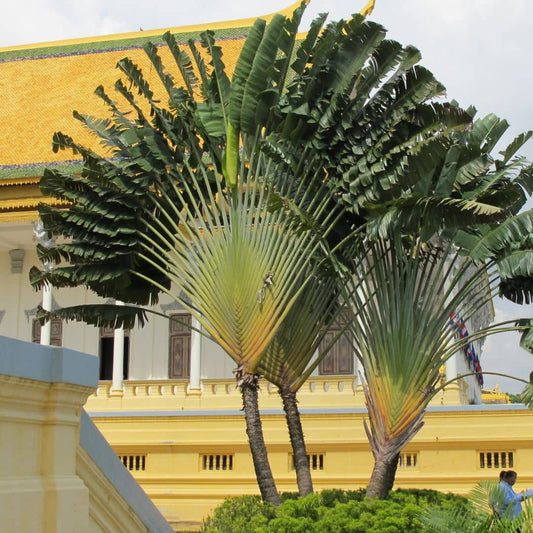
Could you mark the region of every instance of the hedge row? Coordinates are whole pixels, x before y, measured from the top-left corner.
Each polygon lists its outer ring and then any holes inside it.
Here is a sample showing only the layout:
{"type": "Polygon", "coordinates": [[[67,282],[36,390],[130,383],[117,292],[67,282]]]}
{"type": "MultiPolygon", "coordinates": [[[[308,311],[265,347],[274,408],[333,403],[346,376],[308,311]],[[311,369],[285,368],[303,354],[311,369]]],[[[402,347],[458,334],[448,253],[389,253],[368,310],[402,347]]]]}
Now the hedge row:
{"type": "Polygon", "coordinates": [[[461,496],[426,490],[399,490],[392,492],[387,500],[365,500],[365,491],[326,490],[301,498],[293,494],[282,494],[282,504],[276,508],[262,502],[258,496],[246,496],[228,499],[215,510],[213,515],[205,520],[202,532],[207,533],[383,533],[422,533],[426,531],[419,518],[424,509],[433,504],[444,508],[469,506],[467,500],[461,496]]]}

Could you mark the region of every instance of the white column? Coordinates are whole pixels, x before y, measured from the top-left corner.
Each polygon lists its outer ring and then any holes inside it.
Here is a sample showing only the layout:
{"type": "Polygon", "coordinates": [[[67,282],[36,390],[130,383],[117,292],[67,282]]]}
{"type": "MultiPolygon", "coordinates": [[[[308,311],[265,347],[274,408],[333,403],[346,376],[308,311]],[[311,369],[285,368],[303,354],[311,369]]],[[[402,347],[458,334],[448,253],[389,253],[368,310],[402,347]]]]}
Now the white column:
{"type": "MultiPolygon", "coordinates": [[[[201,394],[201,333],[192,328],[191,333],[191,343],[190,366],[190,374],[188,390],[188,394],[201,394]]],[[[201,328],[201,325],[195,317],[192,317],[191,325],[198,330],[201,328]]]]}
{"type": "MultiPolygon", "coordinates": [[[[42,306],[44,310],[48,311],[52,311],[52,286],[47,283],[43,285],[42,296],[42,306]]],[[[51,337],[51,322],[49,319],[45,324],[41,326],[40,337],[40,345],[50,345],[51,337]]]]}
{"type": "Polygon", "coordinates": [[[457,358],[458,354],[456,353],[450,357],[446,362],[445,365],[446,373],[446,377],[447,381],[453,380],[453,379],[457,378],[458,373],[457,372],[457,358]]]}
{"type": "MultiPolygon", "coordinates": [[[[32,224],[33,226],[33,232],[37,241],[43,248],[48,249],[54,245],[55,241],[55,237],[49,237],[48,233],[44,228],[43,221],[39,220],[32,224]]],[[[47,311],[52,311],[52,286],[47,283],[44,284],[42,294],[42,308],[47,311]]],[[[50,345],[51,337],[51,321],[49,320],[41,327],[40,336],[40,345],[50,345]]],[[[53,262],[44,260],[43,265],[44,271],[48,273],[53,269],[53,262]]]]}
{"type": "MultiPolygon", "coordinates": [[[[121,394],[123,390],[123,375],[124,367],[123,363],[124,357],[124,328],[116,328],[114,332],[113,359],[113,367],[111,393],[113,392],[121,394]]],[[[124,302],[116,301],[115,305],[124,305],[124,302]]]]}

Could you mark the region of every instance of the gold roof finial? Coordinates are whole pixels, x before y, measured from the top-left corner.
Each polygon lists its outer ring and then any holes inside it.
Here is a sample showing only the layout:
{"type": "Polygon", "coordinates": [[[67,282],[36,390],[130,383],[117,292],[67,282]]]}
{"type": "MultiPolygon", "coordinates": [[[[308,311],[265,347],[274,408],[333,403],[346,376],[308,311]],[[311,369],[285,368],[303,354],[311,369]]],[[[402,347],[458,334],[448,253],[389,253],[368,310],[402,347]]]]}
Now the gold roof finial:
{"type": "Polygon", "coordinates": [[[360,14],[366,17],[367,16],[371,14],[374,8],[375,2],[375,0],[369,0],[365,6],[360,12],[360,14]]]}

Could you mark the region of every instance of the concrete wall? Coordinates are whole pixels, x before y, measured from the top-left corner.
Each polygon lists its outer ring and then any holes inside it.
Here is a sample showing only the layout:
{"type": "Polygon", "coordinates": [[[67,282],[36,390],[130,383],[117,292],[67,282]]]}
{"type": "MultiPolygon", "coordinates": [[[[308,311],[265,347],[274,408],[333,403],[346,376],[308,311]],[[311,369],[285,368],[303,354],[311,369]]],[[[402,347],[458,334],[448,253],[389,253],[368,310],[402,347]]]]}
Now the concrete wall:
{"type": "Polygon", "coordinates": [[[173,531],[121,463],[86,415],[82,432],[83,438],[80,446],[80,418],[82,407],[97,385],[97,359],[93,356],[62,348],[46,347],[0,336],[0,522],[2,531],[42,533],[119,533],[154,532],[169,533],[173,531]]]}

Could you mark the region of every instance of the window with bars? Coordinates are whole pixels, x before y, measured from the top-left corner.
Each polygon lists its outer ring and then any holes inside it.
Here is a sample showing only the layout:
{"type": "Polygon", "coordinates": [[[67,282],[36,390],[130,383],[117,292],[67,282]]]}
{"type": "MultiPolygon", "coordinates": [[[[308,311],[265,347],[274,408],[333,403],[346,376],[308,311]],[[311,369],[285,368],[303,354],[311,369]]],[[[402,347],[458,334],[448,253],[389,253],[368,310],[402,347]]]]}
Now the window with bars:
{"type": "Polygon", "coordinates": [[[234,456],[231,454],[201,454],[200,459],[201,469],[205,471],[218,471],[225,470],[229,471],[233,470],[234,464],[234,456]]]}
{"type": "MultiPolygon", "coordinates": [[[[338,338],[326,356],[319,362],[319,375],[354,375],[354,364],[355,358],[353,348],[353,342],[348,331],[338,338]]],[[[332,340],[337,336],[340,330],[344,329],[348,319],[348,313],[343,313],[339,318],[337,322],[331,325],[323,340],[320,343],[318,351],[320,353],[331,344],[332,340]]]]}
{"type": "MultiPolygon", "coordinates": [[[[320,471],[324,470],[325,462],[325,455],[322,453],[317,453],[315,454],[311,454],[307,455],[308,460],[309,464],[311,470],[320,471]]],[[[295,456],[291,455],[291,461],[292,469],[295,469],[294,461],[294,457],[295,456]]]]}
{"type": "Polygon", "coordinates": [[[129,471],[146,471],[146,455],[118,455],[119,459],[129,471]]]}
{"type": "Polygon", "coordinates": [[[404,452],[400,454],[398,464],[398,468],[403,469],[410,469],[418,467],[418,452],[404,452]]]}
{"type": "Polygon", "coordinates": [[[510,451],[493,451],[489,452],[479,452],[479,464],[481,469],[497,469],[514,468],[514,452],[510,451]]]}

